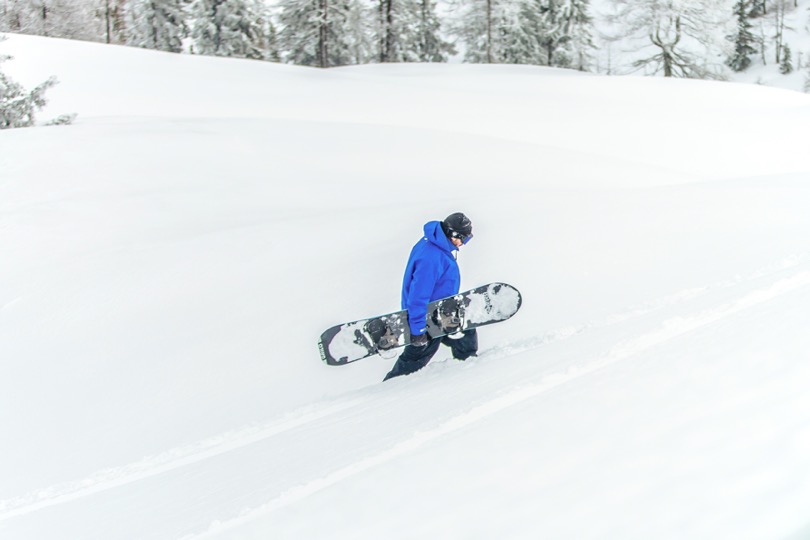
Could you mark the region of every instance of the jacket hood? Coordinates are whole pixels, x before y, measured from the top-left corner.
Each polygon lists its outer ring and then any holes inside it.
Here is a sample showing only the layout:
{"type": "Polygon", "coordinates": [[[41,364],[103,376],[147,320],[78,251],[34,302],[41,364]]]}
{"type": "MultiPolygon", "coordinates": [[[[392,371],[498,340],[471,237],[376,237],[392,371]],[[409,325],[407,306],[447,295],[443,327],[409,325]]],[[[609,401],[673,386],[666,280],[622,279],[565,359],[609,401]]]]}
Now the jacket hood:
{"type": "Polygon", "coordinates": [[[427,240],[444,251],[452,254],[453,251],[457,251],[457,249],[450,241],[445,234],[441,226],[441,221],[432,221],[424,224],[424,235],[427,240]]]}

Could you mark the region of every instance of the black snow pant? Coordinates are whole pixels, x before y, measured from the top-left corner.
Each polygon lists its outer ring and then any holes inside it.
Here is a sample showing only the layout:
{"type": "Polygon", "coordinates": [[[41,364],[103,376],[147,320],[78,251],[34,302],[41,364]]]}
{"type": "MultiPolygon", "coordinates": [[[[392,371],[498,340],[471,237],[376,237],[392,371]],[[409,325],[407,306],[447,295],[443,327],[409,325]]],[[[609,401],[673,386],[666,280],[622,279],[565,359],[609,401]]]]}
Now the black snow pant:
{"type": "Polygon", "coordinates": [[[454,358],[458,360],[465,360],[477,353],[478,343],[476,328],[463,332],[462,338],[454,339],[448,336],[438,337],[430,340],[426,346],[420,347],[412,345],[407,345],[392,369],[385,377],[384,381],[398,376],[411,374],[426,366],[437,351],[440,345],[444,344],[450,347],[454,358]]]}

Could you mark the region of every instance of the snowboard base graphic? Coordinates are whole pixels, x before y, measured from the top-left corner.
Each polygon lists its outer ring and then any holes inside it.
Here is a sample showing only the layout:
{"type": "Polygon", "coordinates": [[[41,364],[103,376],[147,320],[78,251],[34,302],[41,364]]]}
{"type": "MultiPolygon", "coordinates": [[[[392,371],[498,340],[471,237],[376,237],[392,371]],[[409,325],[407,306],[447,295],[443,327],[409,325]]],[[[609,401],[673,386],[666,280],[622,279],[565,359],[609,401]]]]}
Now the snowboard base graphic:
{"type": "MultiPolygon", "coordinates": [[[[428,305],[427,324],[427,333],[434,338],[510,319],[519,309],[522,302],[520,292],[510,285],[502,283],[491,283],[456,295],[435,301],[428,305]]],[[[403,310],[397,312],[334,326],[323,333],[318,344],[322,360],[329,365],[344,365],[386,351],[408,345],[411,337],[409,328],[407,311],[403,310]]]]}

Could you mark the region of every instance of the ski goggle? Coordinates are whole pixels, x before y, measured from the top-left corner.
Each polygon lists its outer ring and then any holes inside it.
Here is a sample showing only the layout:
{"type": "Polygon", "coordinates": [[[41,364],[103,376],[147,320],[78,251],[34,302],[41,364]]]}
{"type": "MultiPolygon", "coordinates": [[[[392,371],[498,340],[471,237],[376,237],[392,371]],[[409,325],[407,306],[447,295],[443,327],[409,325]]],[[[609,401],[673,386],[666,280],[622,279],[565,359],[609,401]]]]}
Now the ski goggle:
{"type": "Polygon", "coordinates": [[[457,231],[451,231],[451,237],[458,239],[463,243],[461,244],[466,244],[469,240],[473,238],[473,234],[471,232],[469,235],[465,235],[457,231]]]}

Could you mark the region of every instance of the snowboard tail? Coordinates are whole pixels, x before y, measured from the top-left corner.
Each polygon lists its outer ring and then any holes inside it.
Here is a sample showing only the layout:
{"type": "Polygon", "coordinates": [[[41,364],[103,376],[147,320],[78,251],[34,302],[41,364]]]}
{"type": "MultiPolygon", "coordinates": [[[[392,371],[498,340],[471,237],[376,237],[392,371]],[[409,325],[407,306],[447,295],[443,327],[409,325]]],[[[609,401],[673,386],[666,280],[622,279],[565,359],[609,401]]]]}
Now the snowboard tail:
{"type": "MultiPolygon", "coordinates": [[[[504,283],[491,283],[450,297],[434,301],[428,305],[427,332],[431,339],[507,320],[520,310],[522,302],[520,292],[512,286],[504,283]]],[[[408,345],[411,337],[406,309],[388,314],[334,326],[323,333],[318,344],[322,360],[329,365],[344,365],[389,350],[408,345]]]]}

